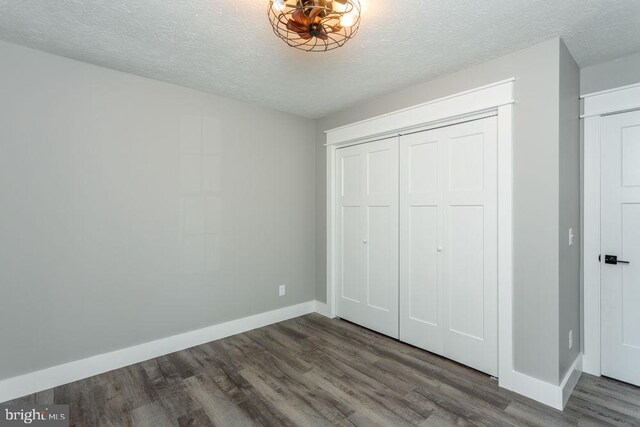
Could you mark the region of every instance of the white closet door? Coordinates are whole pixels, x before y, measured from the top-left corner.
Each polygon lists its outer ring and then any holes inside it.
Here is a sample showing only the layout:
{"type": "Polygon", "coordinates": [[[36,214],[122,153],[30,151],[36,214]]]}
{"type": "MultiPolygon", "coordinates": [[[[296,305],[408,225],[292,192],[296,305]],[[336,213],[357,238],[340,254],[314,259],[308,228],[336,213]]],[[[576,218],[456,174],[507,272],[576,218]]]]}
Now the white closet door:
{"type": "Polygon", "coordinates": [[[496,118],[489,118],[401,137],[400,242],[401,248],[400,265],[400,336],[403,340],[493,375],[497,375],[497,150],[496,118]]]}
{"type": "Polygon", "coordinates": [[[398,155],[397,138],[354,146],[337,150],[337,240],[337,281],[338,285],[337,316],[393,337],[398,338],[398,155]]]}
{"type": "Polygon", "coordinates": [[[400,137],[400,340],[438,354],[444,354],[443,327],[443,259],[441,255],[443,238],[443,197],[444,169],[441,164],[441,156],[445,135],[441,130],[433,130],[400,137]]]}
{"type": "Polygon", "coordinates": [[[601,280],[601,336],[602,374],[633,384],[640,386],[640,111],[611,115],[602,119],[601,139],[602,143],[601,176],[601,247],[602,251],[601,280]]]}

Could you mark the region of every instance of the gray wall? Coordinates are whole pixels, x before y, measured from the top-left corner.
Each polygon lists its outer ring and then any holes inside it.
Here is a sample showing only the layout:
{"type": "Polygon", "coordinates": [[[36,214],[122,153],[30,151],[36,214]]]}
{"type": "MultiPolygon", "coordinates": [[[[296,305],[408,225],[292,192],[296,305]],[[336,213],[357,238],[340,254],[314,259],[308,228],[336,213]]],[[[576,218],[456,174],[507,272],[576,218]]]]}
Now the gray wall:
{"type": "Polygon", "coordinates": [[[559,379],[563,377],[579,354],[581,349],[580,249],[581,245],[580,208],[580,147],[579,124],[580,104],[579,98],[580,82],[580,69],[562,41],[560,45],[559,82],[559,178],[560,202],[559,245],[559,379]],[[569,246],[568,241],[569,228],[573,228],[574,240],[573,246],[569,246]],[[569,331],[573,331],[573,346],[569,349],[569,331]]]}
{"type": "Polygon", "coordinates": [[[314,125],[313,121],[11,45],[0,42],[0,307],[1,379],[225,321],[314,299],[315,280],[314,125]],[[287,296],[278,298],[277,285],[287,284],[287,296]]]}
{"type": "Polygon", "coordinates": [[[560,39],[553,39],[517,52],[426,83],[410,87],[349,108],[318,121],[316,132],[317,221],[316,298],[322,301],[326,299],[326,167],[323,130],[400,109],[511,77],[516,77],[516,99],[514,124],[514,369],[555,384],[559,382],[559,294],[558,290],[559,266],[557,250],[559,246],[560,199],[559,180],[559,73],[560,39]]]}
{"type": "Polygon", "coordinates": [[[586,67],[581,70],[581,94],[586,94],[638,83],[640,82],[640,52],[635,54],[604,63],[586,67]]]}

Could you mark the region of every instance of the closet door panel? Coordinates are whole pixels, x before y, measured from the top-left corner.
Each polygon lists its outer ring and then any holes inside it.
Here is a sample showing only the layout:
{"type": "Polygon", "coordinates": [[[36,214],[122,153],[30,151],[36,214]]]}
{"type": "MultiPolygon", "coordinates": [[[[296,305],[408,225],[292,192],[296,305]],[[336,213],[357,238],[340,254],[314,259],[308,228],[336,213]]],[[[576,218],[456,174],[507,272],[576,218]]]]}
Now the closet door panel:
{"type": "Polygon", "coordinates": [[[439,171],[438,164],[439,140],[432,140],[438,137],[438,132],[429,132],[431,133],[416,134],[408,136],[402,138],[402,145],[406,151],[406,155],[402,167],[407,169],[407,174],[409,189],[409,195],[416,197],[425,197],[430,198],[437,197],[439,190],[439,171]]]}
{"type": "Polygon", "coordinates": [[[433,206],[415,206],[410,209],[409,218],[409,226],[416,238],[409,237],[409,241],[408,280],[407,294],[409,307],[408,317],[412,320],[432,325],[437,327],[439,323],[439,313],[438,300],[440,294],[438,276],[439,272],[437,252],[433,249],[438,247],[438,208],[433,206]]]}
{"type": "Polygon", "coordinates": [[[400,315],[400,339],[406,342],[439,354],[443,353],[442,299],[443,284],[441,255],[439,251],[442,240],[442,185],[444,172],[440,166],[440,157],[442,132],[435,130],[401,137],[400,142],[400,315]]]}
{"type": "Polygon", "coordinates": [[[450,331],[480,340],[484,339],[484,282],[484,233],[483,206],[451,206],[447,222],[450,228],[449,239],[446,261],[448,268],[447,290],[449,314],[448,318],[450,331]]]}
{"type": "Polygon", "coordinates": [[[357,319],[361,317],[363,294],[362,289],[364,282],[362,242],[362,237],[364,229],[363,212],[363,153],[359,147],[349,147],[337,151],[337,162],[338,166],[336,180],[337,190],[337,222],[338,238],[337,253],[338,289],[337,302],[339,314],[346,319],[357,319]]]}
{"type": "Polygon", "coordinates": [[[342,255],[341,259],[343,268],[342,271],[342,284],[343,282],[341,297],[359,304],[361,298],[360,291],[362,278],[361,243],[360,239],[362,227],[360,207],[352,206],[342,206],[342,220],[343,224],[342,229],[342,255]]]}
{"type": "Polygon", "coordinates": [[[385,140],[361,145],[366,151],[365,198],[364,202],[366,215],[366,232],[363,240],[365,255],[366,326],[398,339],[398,169],[398,143],[397,138],[385,140]]]}
{"type": "Polygon", "coordinates": [[[400,338],[404,341],[494,375],[497,373],[497,179],[496,118],[489,118],[400,137],[400,338]]]}
{"type": "Polygon", "coordinates": [[[393,337],[398,338],[398,157],[397,138],[349,147],[337,150],[339,168],[337,180],[339,198],[337,208],[339,237],[338,242],[338,315],[353,322],[393,337]]]}
{"type": "MultiPolygon", "coordinates": [[[[465,134],[458,136],[448,138],[447,149],[448,147],[448,191],[455,192],[478,192],[482,193],[484,189],[484,133],[476,133],[478,129],[473,129],[469,135],[465,134]]],[[[454,135],[462,131],[461,127],[468,127],[467,124],[464,124],[449,128],[454,135]]]]}
{"type": "Polygon", "coordinates": [[[497,120],[493,117],[446,128],[448,132],[445,143],[446,173],[444,237],[445,294],[443,299],[444,323],[444,356],[492,375],[497,375],[497,168],[497,120]]]}
{"type": "Polygon", "coordinates": [[[368,242],[366,246],[367,256],[367,303],[369,307],[386,312],[396,312],[397,298],[397,286],[389,286],[397,281],[397,269],[389,266],[389,257],[396,258],[390,251],[397,246],[397,234],[392,225],[395,215],[388,207],[376,207],[368,207],[368,242]]]}
{"type": "Polygon", "coordinates": [[[340,167],[338,171],[343,178],[339,180],[340,186],[339,196],[344,204],[356,206],[360,206],[362,198],[361,186],[362,182],[362,154],[352,149],[346,148],[344,152],[340,152],[341,156],[340,167]]]}

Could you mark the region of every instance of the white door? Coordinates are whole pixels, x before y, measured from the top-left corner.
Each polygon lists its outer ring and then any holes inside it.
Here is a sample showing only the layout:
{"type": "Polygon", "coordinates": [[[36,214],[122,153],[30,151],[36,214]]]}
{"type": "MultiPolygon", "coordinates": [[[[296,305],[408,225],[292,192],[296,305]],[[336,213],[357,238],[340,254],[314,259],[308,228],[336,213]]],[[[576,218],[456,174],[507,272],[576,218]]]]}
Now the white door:
{"type": "Polygon", "coordinates": [[[498,361],[497,326],[497,148],[496,117],[484,119],[400,137],[400,339],[407,342],[490,374],[497,375],[498,361]]]}
{"type": "Polygon", "coordinates": [[[337,149],[337,158],[337,204],[337,313],[340,317],[392,337],[398,338],[398,155],[397,138],[337,149]]]}
{"type": "Polygon", "coordinates": [[[602,374],[640,386],[640,112],[630,112],[611,116],[602,119],[601,180],[601,243],[602,263],[601,270],[602,374]],[[617,260],[606,256],[617,256],[617,260]]]}

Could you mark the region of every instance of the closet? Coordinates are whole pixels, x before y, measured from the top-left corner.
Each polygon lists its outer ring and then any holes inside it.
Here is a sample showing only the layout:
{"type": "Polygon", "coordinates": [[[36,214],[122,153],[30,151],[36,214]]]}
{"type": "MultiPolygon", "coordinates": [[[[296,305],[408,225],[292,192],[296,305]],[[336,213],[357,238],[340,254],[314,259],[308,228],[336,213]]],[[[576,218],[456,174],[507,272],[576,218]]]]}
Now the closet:
{"type": "Polygon", "coordinates": [[[342,318],[493,375],[497,375],[498,360],[497,286],[497,121],[495,116],[454,125],[336,149],[336,205],[337,315],[342,318]]]}

